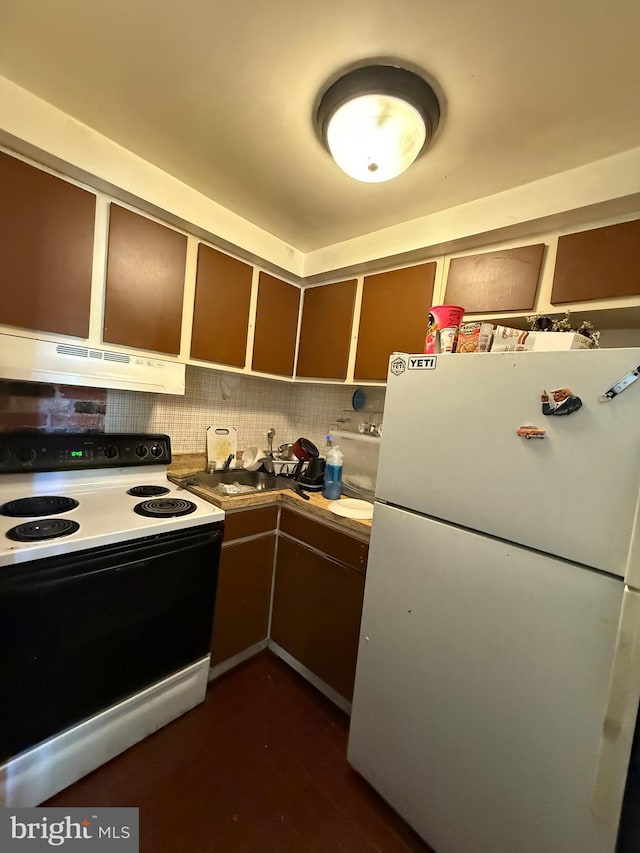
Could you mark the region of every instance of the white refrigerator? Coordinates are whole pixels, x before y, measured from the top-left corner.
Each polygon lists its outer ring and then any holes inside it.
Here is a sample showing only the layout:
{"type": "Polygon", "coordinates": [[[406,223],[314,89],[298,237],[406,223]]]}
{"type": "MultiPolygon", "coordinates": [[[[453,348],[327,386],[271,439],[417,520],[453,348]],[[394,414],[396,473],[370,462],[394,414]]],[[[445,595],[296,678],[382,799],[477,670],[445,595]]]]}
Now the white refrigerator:
{"type": "Polygon", "coordinates": [[[390,363],[348,751],[349,761],[438,853],[614,853],[640,695],[640,385],[633,372],[640,366],[640,348],[590,351],[493,353],[427,356],[394,353],[390,363]]]}

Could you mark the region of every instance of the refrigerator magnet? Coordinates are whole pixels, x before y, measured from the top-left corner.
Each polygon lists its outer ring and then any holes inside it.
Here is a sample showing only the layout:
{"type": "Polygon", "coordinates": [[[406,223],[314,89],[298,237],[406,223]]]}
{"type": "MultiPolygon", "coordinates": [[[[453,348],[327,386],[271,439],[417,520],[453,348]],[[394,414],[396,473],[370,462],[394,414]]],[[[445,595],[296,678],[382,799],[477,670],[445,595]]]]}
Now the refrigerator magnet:
{"type": "Polygon", "coordinates": [[[545,415],[570,415],[582,407],[582,401],[578,396],[574,395],[572,390],[567,387],[559,387],[551,391],[550,395],[545,389],[541,395],[542,407],[542,413],[545,415]]]}
{"type": "Polygon", "coordinates": [[[534,425],[521,425],[517,430],[517,435],[526,438],[526,439],[537,438],[543,439],[546,435],[546,431],[534,425]]]}

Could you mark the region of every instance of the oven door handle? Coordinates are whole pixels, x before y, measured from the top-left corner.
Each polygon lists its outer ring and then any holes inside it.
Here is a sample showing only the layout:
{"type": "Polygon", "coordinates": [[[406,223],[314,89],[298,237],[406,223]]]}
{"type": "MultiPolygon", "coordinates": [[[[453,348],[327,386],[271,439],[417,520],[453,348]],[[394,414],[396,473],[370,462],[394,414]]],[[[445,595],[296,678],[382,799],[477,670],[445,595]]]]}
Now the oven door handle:
{"type": "MultiPolygon", "coordinates": [[[[95,578],[106,573],[121,573],[133,569],[144,570],[158,557],[173,559],[177,561],[189,560],[189,554],[208,542],[219,549],[222,536],[221,530],[216,530],[186,538],[184,541],[147,543],[143,545],[122,544],[117,548],[111,549],[107,555],[98,552],[90,556],[82,556],[82,552],[70,555],[61,563],[49,567],[43,566],[22,573],[18,572],[0,584],[0,593],[24,594],[36,588],[42,590],[56,588],[66,583],[95,578]]],[[[217,562],[212,559],[212,576],[217,562]]]]}

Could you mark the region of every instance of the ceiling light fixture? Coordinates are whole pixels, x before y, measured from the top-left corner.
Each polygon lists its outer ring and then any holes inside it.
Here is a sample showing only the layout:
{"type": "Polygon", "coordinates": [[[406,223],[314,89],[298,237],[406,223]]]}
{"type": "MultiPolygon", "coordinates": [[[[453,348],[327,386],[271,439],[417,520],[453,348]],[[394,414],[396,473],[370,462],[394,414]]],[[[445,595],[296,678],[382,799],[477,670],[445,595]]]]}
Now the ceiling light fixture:
{"type": "Polygon", "coordinates": [[[354,69],[343,75],[322,94],[316,116],[317,128],[323,142],[340,168],[347,174],[357,180],[367,182],[383,182],[396,177],[406,170],[430,143],[438,127],[440,112],[438,100],[432,88],[422,77],[410,70],[392,65],[371,65],[354,69]]]}

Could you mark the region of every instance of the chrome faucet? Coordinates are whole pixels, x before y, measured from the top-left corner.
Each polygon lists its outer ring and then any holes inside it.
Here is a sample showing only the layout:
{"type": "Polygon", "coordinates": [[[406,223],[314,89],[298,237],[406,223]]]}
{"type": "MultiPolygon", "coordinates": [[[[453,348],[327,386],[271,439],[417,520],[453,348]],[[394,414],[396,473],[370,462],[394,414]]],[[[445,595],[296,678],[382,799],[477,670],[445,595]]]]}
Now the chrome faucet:
{"type": "Polygon", "coordinates": [[[273,440],[276,433],[275,428],[272,427],[267,433],[268,449],[267,453],[270,458],[273,458],[273,440]]]}

